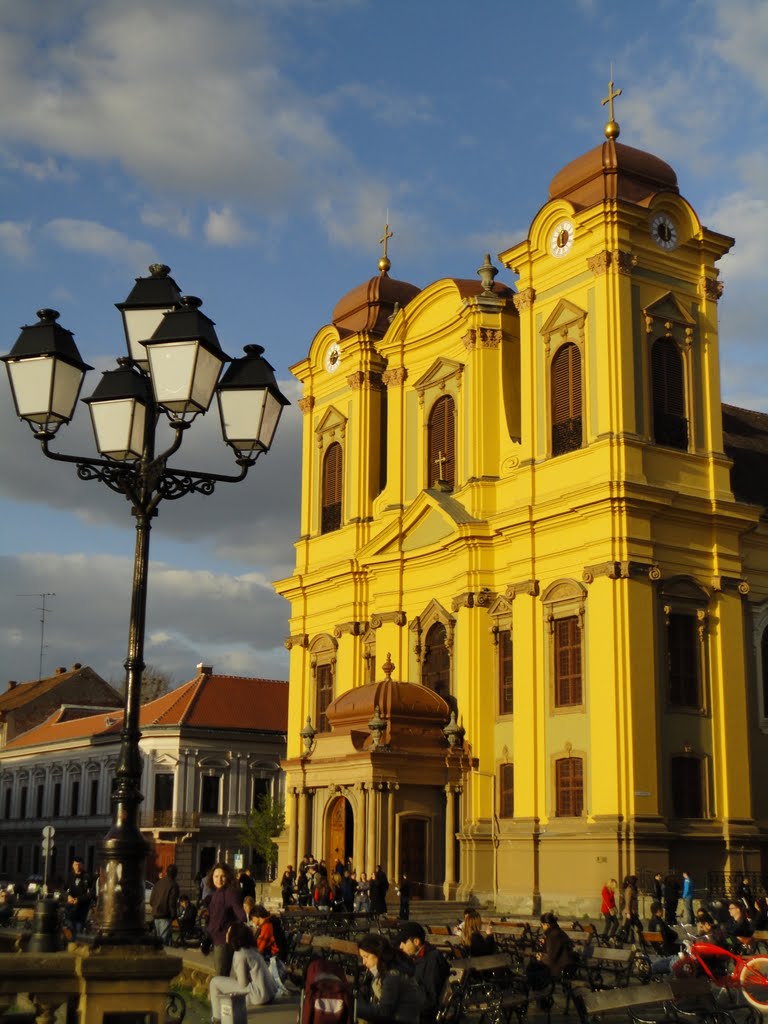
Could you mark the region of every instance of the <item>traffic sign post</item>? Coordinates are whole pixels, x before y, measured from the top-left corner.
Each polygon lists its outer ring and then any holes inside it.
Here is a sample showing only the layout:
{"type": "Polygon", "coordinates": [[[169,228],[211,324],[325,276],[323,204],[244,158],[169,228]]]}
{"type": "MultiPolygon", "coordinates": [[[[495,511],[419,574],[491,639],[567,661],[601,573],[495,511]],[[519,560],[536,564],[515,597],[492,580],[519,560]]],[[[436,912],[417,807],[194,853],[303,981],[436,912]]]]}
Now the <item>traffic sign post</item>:
{"type": "Polygon", "coordinates": [[[43,884],[42,889],[43,895],[47,894],[47,882],[48,876],[50,855],[54,848],[53,838],[55,834],[55,828],[50,825],[46,825],[42,830],[42,852],[45,858],[43,884]]]}

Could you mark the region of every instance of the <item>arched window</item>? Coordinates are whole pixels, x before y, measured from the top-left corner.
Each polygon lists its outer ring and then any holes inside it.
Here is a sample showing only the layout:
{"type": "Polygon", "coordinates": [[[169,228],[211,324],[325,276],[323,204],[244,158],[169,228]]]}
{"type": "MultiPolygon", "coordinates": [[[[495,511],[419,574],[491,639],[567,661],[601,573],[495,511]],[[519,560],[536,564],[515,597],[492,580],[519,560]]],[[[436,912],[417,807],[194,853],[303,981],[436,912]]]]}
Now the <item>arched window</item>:
{"type": "Polygon", "coordinates": [[[339,529],[341,525],[342,507],[343,457],[341,445],[337,442],[333,442],[328,447],[323,462],[322,487],[321,530],[323,534],[339,529]]]}
{"type": "Polygon", "coordinates": [[[653,345],[651,357],[653,419],[653,440],[658,444],[680,449],[687,450],[688,444],[688,427],[685,411],[683,362],[676,343],[670,339],[657,339],[653,345]]]}
{"type": "Polygon", "coordinates": [[[563,707],[580,705],[583,699],[582,686],[582,632],[578,618],[576,615],[556,620],[553,625],[554,633],[555,707],[563,707]]]}
{"type": "Polygon", "coordinates": [[[316,674],[316,714],[315,719],[317,732],[330,732],[330,727],[327,717],[326,711],[333,698],[333,673],[331,664],[317,665],[316,674]]]}
{"type": "Polygon", "coordinates": [[[582,443],[582,390],[581,357],[578,347],[572,343],[566,343],[555,353],[551,366],[552,455],[558,455],[581,448],[582,443]]]}
{"type": "Polygon", "coordinates": [[[439,480],[447,483],[452,489],[455,485],[455,404],[452,396],[444,395],[436,401],[431,410],[428,423],[428,486],[432,488],[439,480]]]}
{"type": "Polygon", "coordinates": [[[556,815],[560,817],[574,817],[582,815],[584,802],[583,797],[583,760],[579,757],[565,757],[557,760],[555,764],[556,804],[556,815]]]}
{"type": "Polygon", "coordinates": [[[445,626],[441,623],[434,623],[427,632],[422,671],[422,683],[431,689],[448,702],[450,697],[450,661],[449,654],[446,644],[447,634],[445,626]]]}

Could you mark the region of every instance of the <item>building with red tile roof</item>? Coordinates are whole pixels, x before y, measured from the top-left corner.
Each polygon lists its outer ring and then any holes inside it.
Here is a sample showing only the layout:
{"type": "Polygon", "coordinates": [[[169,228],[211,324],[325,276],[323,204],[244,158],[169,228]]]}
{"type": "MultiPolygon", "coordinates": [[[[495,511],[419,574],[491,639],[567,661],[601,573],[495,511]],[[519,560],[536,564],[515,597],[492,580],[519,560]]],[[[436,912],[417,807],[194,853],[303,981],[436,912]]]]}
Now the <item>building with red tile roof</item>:
{"type": "Polygon", "coordinates": [[[58,667],[52,676],[42,679],[23,682],[9,681],[7,688],[0,696],[0,749],[16,736],[38,725],[64,704],[70,705],[72,714],[90,715],[97,709],[121,708],[123,704],[122,696],[92,669],[77,662],[70,668],[58,667]]]}
{"type": "MultiPolygon", "coordinates": [[[[151,880],[166,863],[176,862],[182,884],[189,887],[194,876],[220,858],[235,863],[237,853],[250,865],[250,853],[242,849],[239,832],[243,817],[263,795],[279,799],[283,796],[283,777],[280,767],[286,743],[288,685],[286,681],[215,674],[210,666],[200,664],[195,678],[143,706],[140,714],[143,806],[140,825],[151,849],[146,872],[151,880]]],[[[111,821],[110,795],[118,761],[123,715],[122,707],[101,708],[96,714],[64,702],[26,732],[13,736],[0,751],[0,874],[21,880],[29,874],[43,874],[40,847],[41,830],[46,823],[55,826],[55,860],[48,866],[51,880],[64,875],[75,853],[84,857],[89,870],[98,870],[99,847],[111,821]]]]}

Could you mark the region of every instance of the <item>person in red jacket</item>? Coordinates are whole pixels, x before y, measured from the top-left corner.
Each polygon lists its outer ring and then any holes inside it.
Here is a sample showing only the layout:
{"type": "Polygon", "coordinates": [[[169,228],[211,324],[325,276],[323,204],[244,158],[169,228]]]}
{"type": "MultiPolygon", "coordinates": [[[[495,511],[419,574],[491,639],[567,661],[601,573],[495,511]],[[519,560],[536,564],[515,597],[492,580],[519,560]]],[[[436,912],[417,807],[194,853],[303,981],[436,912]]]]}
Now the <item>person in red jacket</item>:
{"type": "Polygon", "coordinates": [[[617,879],[610,879],[603,887],[601,893],[601,906],[600,911],[604,920],[604,929],[602,935],[603,939],[612,937],[616,933],[619,924],[618,913],[615,894],[618,884],[617,879]]]}

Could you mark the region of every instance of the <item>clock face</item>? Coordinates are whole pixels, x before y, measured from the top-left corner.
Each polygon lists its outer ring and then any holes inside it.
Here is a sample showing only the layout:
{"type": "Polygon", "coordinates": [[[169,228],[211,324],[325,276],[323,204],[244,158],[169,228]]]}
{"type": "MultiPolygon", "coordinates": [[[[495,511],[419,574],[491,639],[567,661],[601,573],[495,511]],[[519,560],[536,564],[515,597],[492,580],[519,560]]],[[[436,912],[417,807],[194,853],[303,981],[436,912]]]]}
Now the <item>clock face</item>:
{"type": "Polygon", "coordinates": [[[550,236],[550,251],[553,256],[558,257],[564,257],[570,250],[573,243],[575,231],[574,225],[571,221],[566,219],[559,222],[553,230],[550,236]]]}
{"type": "Polygon", "coordinates": [[[335,372],[339,367],[341,359],[341,353],[339,344],[335,342],[329,346],[325,356],[325,367],[328,372],[331,373],[335,372]]]}
{"type": "Polygon", "coordinates": [[[661,248],[667,251],[674,249],[677,243],[677,230],[675,224],[668,215],[661,213],[654,217],[651,222],[650,229],[651,236],[656,244],[661,248]]]}

